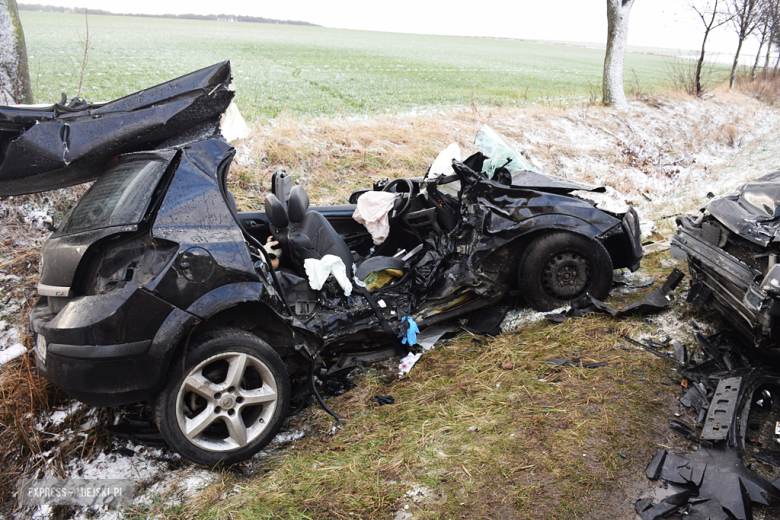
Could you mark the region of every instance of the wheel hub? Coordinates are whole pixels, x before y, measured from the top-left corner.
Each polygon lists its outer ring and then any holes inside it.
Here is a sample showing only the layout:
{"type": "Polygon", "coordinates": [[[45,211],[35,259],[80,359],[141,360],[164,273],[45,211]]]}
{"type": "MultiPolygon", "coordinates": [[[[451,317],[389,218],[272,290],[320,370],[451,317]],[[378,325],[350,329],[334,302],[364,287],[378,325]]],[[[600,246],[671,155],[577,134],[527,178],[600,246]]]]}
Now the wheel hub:
{"type": "Polygon", "coordinates": [[[220,401],[220,402],[219,406],[224,409],[231,409],[235,404],[235,399],[232,395],[228,395],[223,397],[220,401]]]}
{"type": "Polygon", "coordinates": [[[590,266],[586,259],[574,252],[567,252],[554,255],[546,264],[543,271],[542,280],[544,286],[551,296],[560,300],[572,300],[584,293],[590,284],[591,274],[590,266]]]}

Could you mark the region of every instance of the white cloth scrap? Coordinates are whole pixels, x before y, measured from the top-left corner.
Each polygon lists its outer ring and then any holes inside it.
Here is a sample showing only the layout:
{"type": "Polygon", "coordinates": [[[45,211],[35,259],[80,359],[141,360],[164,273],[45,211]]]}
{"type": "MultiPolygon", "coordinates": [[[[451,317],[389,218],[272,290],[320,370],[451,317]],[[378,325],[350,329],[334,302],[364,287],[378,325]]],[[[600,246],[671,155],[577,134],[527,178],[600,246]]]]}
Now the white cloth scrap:
{"type": "Polygon", "coordinates": [[[423,354],[421,353],[415,354],[410,352],[407,356],[402,359],[399,365],[399,377],[402,377],[410,372],[413,367],[423,354]]]}
{"type": "Polygon", "coordinates": [[[231,142],[237,139],[243,139],[249,136],[250,130],[244,119],[240,113],[235,103],[231,102],[222,117],[221,124],[221,132],[226,141],[231,142]]]}
{"type": "Polygon", "coordinates": [[[395,200],[399,195],[395,193],[379,191],[370,191],[361,195],[358,199],[356,208],[353,214],[353,219],[365,226],[368,231],[371,235],[375,245],[382,244],[389,234],[390,228],[388,214],[392,209],[395,200]]]}
{"type": "Polygon", "coordinates": [[[319,260],[311,258],[304,260],[304,268],[308,278],[310,287],[315,290],[320,290],[323,286],[331,273],[343,290],[346,296],[350,296],[352,289],[352,285],[346,273],[346,268],[342,259],[334,255],[326,255],[319,260]]]}

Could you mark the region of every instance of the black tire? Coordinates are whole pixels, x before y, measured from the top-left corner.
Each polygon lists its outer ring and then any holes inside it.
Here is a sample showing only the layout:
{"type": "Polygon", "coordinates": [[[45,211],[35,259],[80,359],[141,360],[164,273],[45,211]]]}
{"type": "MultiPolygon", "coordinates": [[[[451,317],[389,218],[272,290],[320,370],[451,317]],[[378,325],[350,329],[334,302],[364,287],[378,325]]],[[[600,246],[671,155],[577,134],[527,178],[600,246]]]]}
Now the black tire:
{"type": "Polygon", "coordinates": [[[570,232],[554,232],[537,237],[527,247],[519,263],[518,274],[518,281],[521,294],[532,307],[539,311],[550,311],[568,303],[587,293],[598,299],[606,299],[612,284],[613,270],[611,259],[607,251],[601,243],[570,232]]]}
{"type": "Polygon", "coordinates": [[[290,406],[290,382],[285,366],[279,355],[263,340],[243,330],[228,328],[219,328],[205,332],[192,338],[184,360],[174,359],[164,390],[154,399],[153,406],[156,422],[166,442],[186,459],[207,466],[236,463],[250,458],[270,442],[281,427],[290,406]]]}

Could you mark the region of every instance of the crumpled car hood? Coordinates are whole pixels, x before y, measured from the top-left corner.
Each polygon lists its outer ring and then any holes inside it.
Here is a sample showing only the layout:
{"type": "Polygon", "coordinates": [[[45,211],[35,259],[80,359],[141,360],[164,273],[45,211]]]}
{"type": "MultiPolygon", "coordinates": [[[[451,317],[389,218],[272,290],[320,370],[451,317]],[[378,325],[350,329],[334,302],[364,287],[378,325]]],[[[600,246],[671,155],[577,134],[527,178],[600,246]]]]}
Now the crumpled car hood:
{"type": "Polygon", "coordinates": [[[220,118],[234,97],[230,63],[225,61],[105,104],[84,103],[71,106],[56,104],[49,107],[0,107],[0,197],[52,190],[93,180],[102,174],[108,161],[119,154],[150,150],[161,146],[171,146],[212,135],[218,130],[220,118]]]}
{"type": "Polygon", "coordinates": [[[557,193],[567,193],[578,190],[602,193],[606,191],[606,187],[600,187],[556,176],[525,170],[514,170],[510,173],[512,178],[511,183],[512,187],[519,187],[537,189],[557,193]]]}
{"type": "Polygon", "coordinates": [[[777,234],[780,229],[780,171],[775,171],[743,185],[738,188],[732,193],[712,199],[704,208],[730,230],[743,238],[762,246],[767,246],[777,234]]]}

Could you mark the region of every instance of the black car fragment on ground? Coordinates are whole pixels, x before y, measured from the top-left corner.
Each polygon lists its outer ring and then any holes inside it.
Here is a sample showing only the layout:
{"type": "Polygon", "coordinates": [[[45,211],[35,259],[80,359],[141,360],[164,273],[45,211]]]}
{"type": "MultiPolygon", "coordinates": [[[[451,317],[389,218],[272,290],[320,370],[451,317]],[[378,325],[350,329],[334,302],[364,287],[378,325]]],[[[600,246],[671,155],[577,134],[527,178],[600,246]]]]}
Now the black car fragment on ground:
{"type": "Polygon", "coordinates": [[[414,324],[420,329],[493,305],[511,293],[523,295],[535,308],[546,311],[587,294],[603,299],[610,289],[613,268],[637,269],[642,254],[637,213],[612,214],[573,194],[600,189],[536,171],[518,154],[503,145],[500,165],[485,169],[491,159],[479,153],[452,165],[454,175],[379,182],[370,190],[395,193],[388,236],[379,246],[352,216],[362,192],[354,193],[349,204],[311,208],[303,186],[287,190],[280,181],[265,201],[266,211],[238,212],[226,184],[234,149],[219,136],[218,118],[233,96],[226,62],[102,106],[83,104],[28,112],[21,108],[1,108],[0,115],[8,124],[0,144],[0,194],[24,193],[98,179],[64,218],[42,249],[38,303],[30,316],[40,373],[67,393],[90,405],[109,406],[151,400],[156,422],[168,444],[188,459],[206,465],[237,462],[253,455],[274,437],[288,412],[291,395],[315,390],[314,370],[345,354],[391,348],[400,353],[411,347],[398,341],[414,324]],[[329,277],[319,290],[313,290],[305,263],[342,264],[349,285],[329,277]],[[264,245],[271,236],[282,244],[281,268],[277,269],[264,245]],[[48,167],[36,157],[59,157],[63,146],[74,153],[48,167]],[[51,124],[56,139],[36,139],[36,128],[51,124]],[[151,115],[137,119],[111,116],[141,110],[151,115]],[[363,282],[384,273],[383,283],[369,290],[363,282]],[[29,151],[29,165],[13,152],[23,144],[29,151]],[[103,125],[98,136],[89,130],[89,121],[103,125]],[[460,187],[445,195],[444,185],[458,182],[460,187]]]}

